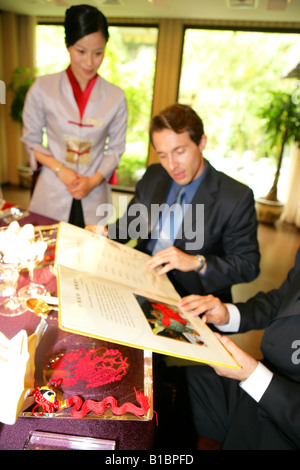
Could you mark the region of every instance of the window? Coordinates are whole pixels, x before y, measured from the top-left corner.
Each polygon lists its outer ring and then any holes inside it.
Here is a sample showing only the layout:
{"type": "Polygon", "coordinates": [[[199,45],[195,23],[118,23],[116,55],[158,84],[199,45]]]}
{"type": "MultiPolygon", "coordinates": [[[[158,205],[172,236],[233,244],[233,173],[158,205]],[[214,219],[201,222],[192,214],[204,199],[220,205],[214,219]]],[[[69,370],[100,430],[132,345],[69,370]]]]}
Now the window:
{"type": "MultiPolygon", "coordinates": [[[[145,170],[147,161],[149,140],[149,126],[151,115],[156,57],[156,49],[158,34],[158,29],[154,27],[109,26],[110,38],[107,45],[105,59],[100,69],[101,76],[122,88],[125,92],[129,110],[126,150],[121,159],[118,171],[118,183],[120,187],[133,188],[145,170]]],[[[69,63],[69,56],[64,45],[64,27],[59,25],[38,25],[36,38],[37,52],[37,76],[57,72],[63,70],[69,63]]]]}
{"type": "MultiPolygon", "coordinates": [[[[203,119],[205,131],[208,137],[208,144],[204,153],[214,166],[237,179],[243,181],[251,187],[257,197],[264,196],[273,182],[275,163],[266,152],[265,137],[261,130],[261,122],[257,115],[259,109],[269,98],[268,91],[284,90],[291,93],[296,85],[295,80],[281,78],[299,63],[300,34],[213,30],[187,29],[185,33],[182,68],[178,101],[192,106],[203,119]]],[[[279,188],[279,194],[285,186],[284,181],[288,166],[283,163],[279,188]]],[[[281,194],[280,199],[284,200],[285,195],[281,194]]]]}

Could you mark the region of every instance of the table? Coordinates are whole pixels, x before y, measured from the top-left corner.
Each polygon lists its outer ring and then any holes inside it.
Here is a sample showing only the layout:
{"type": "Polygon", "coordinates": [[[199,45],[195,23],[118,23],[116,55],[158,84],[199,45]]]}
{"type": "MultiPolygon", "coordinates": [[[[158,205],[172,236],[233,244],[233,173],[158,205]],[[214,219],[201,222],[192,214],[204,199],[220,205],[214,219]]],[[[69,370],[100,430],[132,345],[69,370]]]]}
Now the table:
{"type": "MultiPolygon", "coordinates": [[[[152,354],[144,351],[104,342],[83,336],[64,332],[58,328],[57,315],[53,310],[48,319],[48,327],[36,351],[36,371],[35,378],[38,386],[45,385],[53,372],[52,363],[61,364],[55,360],[60,356],[65,358],[70,351],[77,353],[77,358],[82,357],[82,350],[86,356],[93,349],[98,351],[103,348],[114,351],[118,351],[122,360],[126,360],[129,365],[128,370],[121,378],[111,377],[107,383],[101,384],[101,366],[97,365],[93,372],[97,372],[97,379],[93,378],[93,384],[86,377],[74,377],[74,368],[67,368],[69,384],[63,390],[68,396],[77,395],[83,396],[84,400],[91,398],[97,401],[109,395],[115,396],[121,404],[126,401],[135,402],[134,386],[138,390],[148,385],[147,393],[152,393],[152,354]]],[[[71,418],[69,410],[64,410],[65,415],[35,417],[29,412],[24,413],[19,417],[14,425],[5,425],[0,422],[0,450],[19,450],[23,448],[30,431],[41,431],[112,440],[116,441],[116,450],[147,450],[152,449],[155,424],[151,414],[141,420],[133,415],[128,414],[124,419],[106,413],[102,416],[96,416],[92,413],[81,419],[71,418]]],[[[8,338],[12,338],[20,329],[25,329],[28,335],[33,333],[40,320],[34,313],[28,311],[21,316],[11,318],[0,316],[0,329],[8,338]]],[[[55,272],[51,264],[35,270],[35,282],[42,283],[52,295],[56,295],[57,289],[55,272]]],[[[35,225],[44,225],[53,224],[53,220],[33,213],[19,221],[20,225],[31,223],[35,225]]],[[[20,274],[19,289],[26,281],[26,274],[20,274]]],[[[57,373],[66,371],[59,364],[57,373]]]]}

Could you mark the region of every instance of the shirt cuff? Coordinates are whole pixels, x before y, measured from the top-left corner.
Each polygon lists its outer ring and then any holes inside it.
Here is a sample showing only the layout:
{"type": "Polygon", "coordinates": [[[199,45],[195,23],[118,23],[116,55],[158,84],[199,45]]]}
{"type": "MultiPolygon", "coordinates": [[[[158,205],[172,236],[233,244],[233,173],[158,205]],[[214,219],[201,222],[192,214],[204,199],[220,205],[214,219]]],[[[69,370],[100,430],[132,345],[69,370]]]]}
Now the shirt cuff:
{"type": "Polygon", "coordinates": [[[252,374],[244,381],[240,383],[240,387],[247,393],[258,403],[269,385],[273,377],[273,373],[269,369],[259,362],[256,368],[252,374]]]}
{"type": "Polygon", "coordinates": [[[225,304],[229,313],[229,321],[227,324],[223,325],[215,325],[220,331],[225,332],[238,332],[240,325],[240,313],[238,309],[235,305],[231,304],[225,304]]]}

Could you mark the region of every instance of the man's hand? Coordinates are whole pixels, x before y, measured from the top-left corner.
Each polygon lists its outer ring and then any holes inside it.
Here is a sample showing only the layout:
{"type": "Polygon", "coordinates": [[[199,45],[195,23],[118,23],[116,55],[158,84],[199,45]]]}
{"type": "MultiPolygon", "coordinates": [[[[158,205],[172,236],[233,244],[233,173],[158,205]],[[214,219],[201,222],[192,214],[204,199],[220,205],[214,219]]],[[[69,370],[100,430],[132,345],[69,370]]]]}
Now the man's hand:
{"type": "Polygon", "coordinates": [[[86,230],[96,234],[99,236],[108,236],[108,230],[105,226],[101,225],[89,225],[85,226],[85,228],[86,230]]]}
{"type": "MultiPolygon", "coordinates": [[[[229,322],[229,313],[225,304],[223,304],[221,300],[211,295],[203,296],[195,295],[191,295],[180,299],[178,306],[182,311],[187,312],[192,316],[204,315],[202,317],[202,321],[216,325],[223,325],[229,322]]],[[[242,381],[246,380],[254,371],[258,365],[258,361],[241,349],[227,336],[222,336],[218,333],[215,333],[216,335],[224,346],[231,354],[240,367],[239,369],[214,365],[211,365],[218,375],[242,381]]]]}
{"type": "Polygon", "coordinates": [[[162,266],[160,270],[159,268],[158,274],[162,275],[174,269],[177,269],[184,272],[196,270],[199,264],[199,263],[195,256],[186,253],[173,246],[160,251],[153,256],[147,263],[148,267],[152,269],[162,266]]]}
{"type": "Polygon", "coordinates": [[[211,295],[204,296],[196,295],[190,295],[181,299],[180,300],[178,306],[184,312],[188,312],[192,316],[196,316],[203,315],[202,320],[207,323],[210,323],[216,325],[223,325],[229,322],[229,313],[226,306],[222,303],[220,299],[211,295]]]}
{"type": "Polygon", "coordinates": [[[233,379],[240,381],[245,381],[254,371],[258,365],[258,361],[251,356],[236,345],[229,337],[225,336],[221,336],[220,334],[216,333],[222,343],[232,356],[240,367],[239,369],[236,369],[228,367],[224,367],[215,365],[211,365],[214,369],[217,374],[221,376],[233,379]]]}

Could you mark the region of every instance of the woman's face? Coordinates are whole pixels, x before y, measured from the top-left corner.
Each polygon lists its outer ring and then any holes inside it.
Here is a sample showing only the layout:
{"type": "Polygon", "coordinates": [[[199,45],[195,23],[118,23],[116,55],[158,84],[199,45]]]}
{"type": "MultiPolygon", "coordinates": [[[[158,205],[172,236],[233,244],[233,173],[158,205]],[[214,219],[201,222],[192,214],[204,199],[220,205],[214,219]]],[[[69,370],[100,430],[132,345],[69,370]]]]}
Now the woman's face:
{"type": "Polygon", "coordinates": [[[106,41],[102,33],[100,31],[92,33],[81,38],[74,44],[68,47],[68,52],[69,50],[72,71],[82,90],[84,90],[88,83],[96,74],[104,58],[104,56],[106,41]]]}

